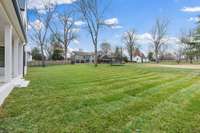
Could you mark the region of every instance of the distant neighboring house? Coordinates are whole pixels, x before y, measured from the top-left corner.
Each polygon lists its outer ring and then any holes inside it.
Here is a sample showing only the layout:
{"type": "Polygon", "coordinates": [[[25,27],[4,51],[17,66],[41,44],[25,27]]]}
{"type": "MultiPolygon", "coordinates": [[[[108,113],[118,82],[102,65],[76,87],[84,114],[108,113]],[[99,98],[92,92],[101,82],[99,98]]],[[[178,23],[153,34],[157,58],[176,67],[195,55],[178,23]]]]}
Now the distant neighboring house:
{"type": "Polygon", "coordinates": [[[71,54],[71,59],[72,63],[93,63],[95,58],[95,57],[94,53],[90,52],[77,51],[73,51],[71,54]]]}
{"type": "Polygon", "coordinates": [[[100,51],[98,51],[98,62],[101,63],[111,63],[112,61],[112,57],[114,57],[110,54],[105,54],[104,52],[100,51]]]}
{"type": "Polygon", "coordinates": [[[34,61],[33,60],[31,50],[31,48],[27,46],[26,49],[26,57],[27,63],[30,62],[34,61]]]}
{"type": "Polygon", "coordinates": [[[134,50],[133,53],[133,57],[132,57],[134,62],[139,63],[145,63],[149,62],[148,58],[146,57],[145,57],[144,53],[142,53],[138,48],[134,50]]]}
{"type": "Polygon", "coordinates": [[[109,55],[99,55],[98,60],[99,63],[111,63],[112,61],[113,56],[109,55]]]}
{"type": "Polygon", "coordinates": [[[159,59],[159,60],[166,61],[164,60],[168,61],[172,60],[176,60],[176,56],[174,54],[170,53],[166,52],[168,53],[164,53],[160,54],[159,59]]]}
{"type": "Polygon", "coordinates": [[[27,53],[27,62],[32,62],[33,61],[31,52],[29,50],[27,53]]]}
{"type": "Polygon", "coordinates": [[[26,50],[27,38],[26,32],[27,32],[27,10],[26,4],[27,6],[27,0],[0,0],[0,105],[2,104],[4,100],[9,94],[15,86],[17,86],[21,85],[23,76],[24,75],[26,74],[27,66],[27,57],[26,59],[27,54],[26,50]]]}

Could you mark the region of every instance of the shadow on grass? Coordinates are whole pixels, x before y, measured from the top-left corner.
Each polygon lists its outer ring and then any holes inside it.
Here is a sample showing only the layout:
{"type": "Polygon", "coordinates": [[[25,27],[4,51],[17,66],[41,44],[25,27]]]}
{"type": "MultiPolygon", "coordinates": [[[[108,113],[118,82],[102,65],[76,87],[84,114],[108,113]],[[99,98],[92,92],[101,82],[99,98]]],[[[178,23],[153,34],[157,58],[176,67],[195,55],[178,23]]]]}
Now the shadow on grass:
{"type": "Polygon", "coordinates": [[[125,66],[125,64],[112,64],[109,66],[114,67],[121,66],[119,67],[124,66],[125,66]]]}

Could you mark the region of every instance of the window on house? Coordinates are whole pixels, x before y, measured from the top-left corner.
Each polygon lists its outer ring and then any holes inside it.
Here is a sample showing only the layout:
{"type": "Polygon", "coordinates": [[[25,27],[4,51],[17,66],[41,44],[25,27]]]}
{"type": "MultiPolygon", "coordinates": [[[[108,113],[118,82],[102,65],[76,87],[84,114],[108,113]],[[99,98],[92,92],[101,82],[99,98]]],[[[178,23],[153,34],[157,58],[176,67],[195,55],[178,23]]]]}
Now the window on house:
{"type": "Polygon", "coordinates": [[[4,47],[0,47],[0,67],[4,67],[4,47]]]}

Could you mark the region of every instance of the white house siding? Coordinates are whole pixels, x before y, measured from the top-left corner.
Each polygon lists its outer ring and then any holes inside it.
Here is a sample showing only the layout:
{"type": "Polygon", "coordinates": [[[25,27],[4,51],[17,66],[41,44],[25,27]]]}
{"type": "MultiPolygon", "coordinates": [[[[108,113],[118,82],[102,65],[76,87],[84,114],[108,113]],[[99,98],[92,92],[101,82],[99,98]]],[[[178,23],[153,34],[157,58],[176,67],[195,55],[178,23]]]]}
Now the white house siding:
{"type": "Polygon", "coordinates": [[[133,61],[138,63],[142,63],[142,58],[139,56],[135,56],[137,57],[133,57],[133,61]]]}
{"type": "MultiPolygon", "coordinates": [[[[4,101],[5,99],[16,85],[18,87],[22,80],[20,79],[23,77],[23,73],[25,73],[23,70],[24,66],[23,65],[23,49],[24,45],[26,42],[26,38],[23,31],[27,28],[25,26],[23,30],[18,19],[16,11],[14,7],[15,5],[12,0],[0,0],[0,46],[4,48],[4,54],[0,56],[3,57],[4,61],[2,66],[0,66],[0,106],[4,101]]],[[[23,19],[23,24],[24,26],[24,22],[27,19],[23,19]]]]}
{"type": "Polygon", "coordinates": [[[73,51],[71,57],[73,62],[76,63],[93,63],[94,61],[94,55],[93,57],[92,53],[79,51],[73,51]]]}
{"type": "MultiPolygon", "coordinates": [[[[4,68],[2,67],[0,67],[0,77],[3,77],[4,75],[4,68]]],[[[2,80],[1,78],[0,80],[2,80]]]]}
{"type": "Polygon", "coordinates": [[[133,61],[137,63],[148,63],[150,61],[146,58],[143,58],[139,56],[135,56],[137,57],[133,57],[133,61]]]}

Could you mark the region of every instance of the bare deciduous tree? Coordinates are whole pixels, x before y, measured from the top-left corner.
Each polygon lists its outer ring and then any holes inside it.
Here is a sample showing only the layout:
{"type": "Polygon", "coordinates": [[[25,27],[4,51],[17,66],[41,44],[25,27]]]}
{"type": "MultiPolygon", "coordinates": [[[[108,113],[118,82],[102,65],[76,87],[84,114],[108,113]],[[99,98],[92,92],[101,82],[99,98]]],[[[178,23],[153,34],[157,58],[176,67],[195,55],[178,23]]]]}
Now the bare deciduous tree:
{"type": "Polygon", "coordinates": [[[68,59],[67,61],[68,48],[72,41],[76,40],[78,37],[76,33],[75,25],[75,21],[73,17],[74,11],[65,11],[62,13],[58,13],[57,18],[58,18],[58,22],[56,19],[56,23],[51,25],[50,30],[51,28],[51,30],[54,34],[58,41],[62,44],[63,44],[64,48],[64,53],[65,63],[67,63],[68,59]],[[62,31],[57,31],[57,29],[60,29],[58,28],[62,28],[62,31]],[[58,26],[60,27],[57,27],[58,26]]]}
{"type": "Polygon", "coordinates": [[[177,63],[180,64],[184,51],[183,47],[179,46],[178,47],[174,53],[175,54],[177,63]]]}
{"type": "Polygon", "coordinates": [[[56,6],[49,1],[45,3],[44,4],[44,8],[41,14],[41,11],[36,9],[34,11],[35,20],[34,22],[30,22],[30,27],[31,25],[32,32],[30,36],[30,37],[32,40],[33,41],[40,46],[40,49],[42,57],[42,66],[45,67],[45,50],[44,50],[47,45],[46,42],[47,44],[48,33],[51,21],[53,17],[54,11],[55,13],[55,8],[56,6]]]}
{"type": "Polygon", "coordinates": [[[107,6],[102,6],[102,1],[100,0],[77,0],[76,2],[76,6],[81,15],[82,20],[85,22],[86,22],[86,26],[87,30],[89,33],[91,37],[94,48],[95,57],[95,61],[94,62],[96,67],[98,64],[98,54],[97,56],[99,33],[101,28],[105,25],[104,20],[104,14],[106,10],[107,6]]]}
{"type": "Polygon", "coordinates": [[[168,42],[166,41],[168,41],[166,37],[168,28],[169,22],[167,19],[163,19],[160,18],[156,19],[155,25],[153,27],[151,33],[151,37],[150,41],[152,42],[154,50],[156,61],[158,64],[159,62],[159,54],[162,46],[168,42]]]}
{"type": "Polygon", "coordinates": [[[131,30],[130,30],[124,33],[123,38],[122,37],[124,44],[125,42],[128,52],[128,53],[130,57],[131,63],[133,60],[133,51],[135,47],[137,39],[137,35],[135,30],[133,29],[131,30]]]}

